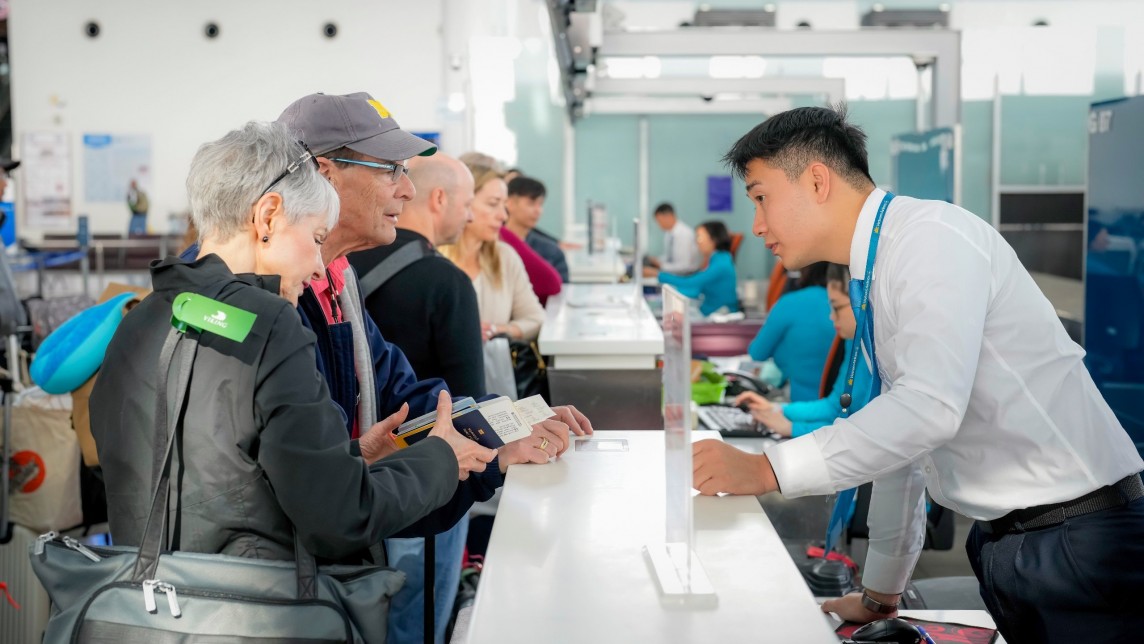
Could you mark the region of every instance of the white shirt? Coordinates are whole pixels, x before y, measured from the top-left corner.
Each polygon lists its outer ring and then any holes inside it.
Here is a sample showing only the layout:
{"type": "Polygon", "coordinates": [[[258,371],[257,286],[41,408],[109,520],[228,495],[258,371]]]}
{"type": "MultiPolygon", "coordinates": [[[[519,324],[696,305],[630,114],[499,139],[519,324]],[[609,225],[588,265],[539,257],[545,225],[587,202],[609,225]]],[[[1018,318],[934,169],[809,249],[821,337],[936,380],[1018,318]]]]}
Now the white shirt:
{"type": "Polygon", "coordinates": [[[674,226],[664,234],[664,253],[661,263],[660,269],[666,272],[680,274],[685,274],[697,271],[700,267],[701,259],[696,242],[694,229],[678,220],[674,226]]]}
{"type": "MultiPolygon", "coordinates": [[[[924,541],[924,488],[937,503],[978,520],[994,520],[1015,509],[1071,500],[1144,469],[1138,451],[1098,391],[1082,361],[1085,352],[1069,339],[1054,310],[998,231],[971,213],[947,203],[898,196],[889,205],[878,246],[870,298],[874,314],[875,347],[883,393],[851,417],[767,451],[784,496],[832,493],[875,479],[868,524],[872,530],[863,584],[876,592],[897,593],[904,589],[924,541]]],[[[852,240],[850,266],[852,276],[864,277],[871,229],[884,192],[875,189],[863,206],[852,240]]]]}

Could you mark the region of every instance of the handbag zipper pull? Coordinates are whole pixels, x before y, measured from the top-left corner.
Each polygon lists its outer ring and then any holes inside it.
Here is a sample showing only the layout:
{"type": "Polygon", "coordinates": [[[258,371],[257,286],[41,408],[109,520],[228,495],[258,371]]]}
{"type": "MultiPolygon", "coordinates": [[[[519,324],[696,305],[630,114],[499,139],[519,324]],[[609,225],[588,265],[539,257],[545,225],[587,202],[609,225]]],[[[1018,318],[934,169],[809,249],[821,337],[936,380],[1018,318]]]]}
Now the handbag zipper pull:
{"type": "Polygon", "coordinates": [[[53,540],[59,535],[54,531],[50,531],[37,537],[33,547],[33,552],[35,556],[40,556],[44,554],[46,543],[53,540]]]}
{"type": "Polygon", "coordinates": [[[69,536],[65,536],[62,540],[66,546],[82,554],[90,560],[94,562],[98,562],[101,561],[101,557],[77,540],[69,536]]]}
{"type": "Polygon", "coordinates": [[[142,583],[142,587],[144,598],[144,602],[145,608],[148,613],[157,613],[157,606],[155,598],[155,585],[159,582],[156,580],[146,580],[142,583]]]}
{"type": "Polygon", "coordinates": [[[181,610],[178,602],[176,589],[171,583],[161,582],[158,585],[158,589],[166,593],[169,608],[173,617],[177,618],[181,616],[181,610]]]}

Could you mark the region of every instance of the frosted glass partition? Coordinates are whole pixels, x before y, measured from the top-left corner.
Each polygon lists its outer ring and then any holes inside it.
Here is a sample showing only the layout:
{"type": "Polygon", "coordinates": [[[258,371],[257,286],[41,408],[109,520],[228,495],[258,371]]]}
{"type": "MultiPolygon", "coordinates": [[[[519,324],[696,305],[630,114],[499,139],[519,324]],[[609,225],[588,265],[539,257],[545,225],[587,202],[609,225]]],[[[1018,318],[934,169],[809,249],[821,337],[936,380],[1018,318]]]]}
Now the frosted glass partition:
{"type": "Polygon", "coordinates": [[[657,580],[662,602],[670,604],[705,607],[717,604],[717,597],[694,550],[690,400],[690,319],[688,313],[690,300],[668,285],[663,289],[663,324],[664,347],[663,384],[665,447],[665,542],[645,546],[644,553],[657,580]]]}

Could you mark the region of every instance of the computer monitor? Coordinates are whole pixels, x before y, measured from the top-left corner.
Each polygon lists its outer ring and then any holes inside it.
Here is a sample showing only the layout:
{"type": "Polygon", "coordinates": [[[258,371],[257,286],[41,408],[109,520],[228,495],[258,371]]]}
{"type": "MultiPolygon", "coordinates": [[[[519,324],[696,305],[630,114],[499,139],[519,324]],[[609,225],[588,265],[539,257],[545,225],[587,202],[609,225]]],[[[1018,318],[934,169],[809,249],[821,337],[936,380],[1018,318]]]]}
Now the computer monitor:
{"type": "Polygon", "coordinates": [[[588,201],[588,254],[603,253],[606,248],[609,226],[607,209],[604,204],[588,201]]]}

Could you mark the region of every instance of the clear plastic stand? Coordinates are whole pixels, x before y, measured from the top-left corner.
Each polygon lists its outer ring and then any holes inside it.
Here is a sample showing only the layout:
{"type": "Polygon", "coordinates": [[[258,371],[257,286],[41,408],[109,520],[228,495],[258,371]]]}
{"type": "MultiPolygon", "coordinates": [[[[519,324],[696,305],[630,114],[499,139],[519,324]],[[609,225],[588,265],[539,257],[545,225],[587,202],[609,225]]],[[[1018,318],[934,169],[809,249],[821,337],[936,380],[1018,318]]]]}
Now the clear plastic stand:
{"type": "Polygon", "coordinates": [[[643,259],[645,252],[641,240],[641,229],[640,218],[633,219],[634,232],[633,241],[632,282],[635,286],[632,302],[632,311],[633,315],[638,315],[643,307],[643,259]]]}
{"type": "Polygon", "coordinates": [[[692,460],[690,410],[690,324],[688,312],[689,300],[669,285],[663,291],[664,367],[663,372],[666,494],[666,509],[665,542],[645,546],[643,552],[659,588],[661,602],[668,605],[694,607],[713,607],[717,605],[717,596],[694,549],[693,532],[692,460]]]}

